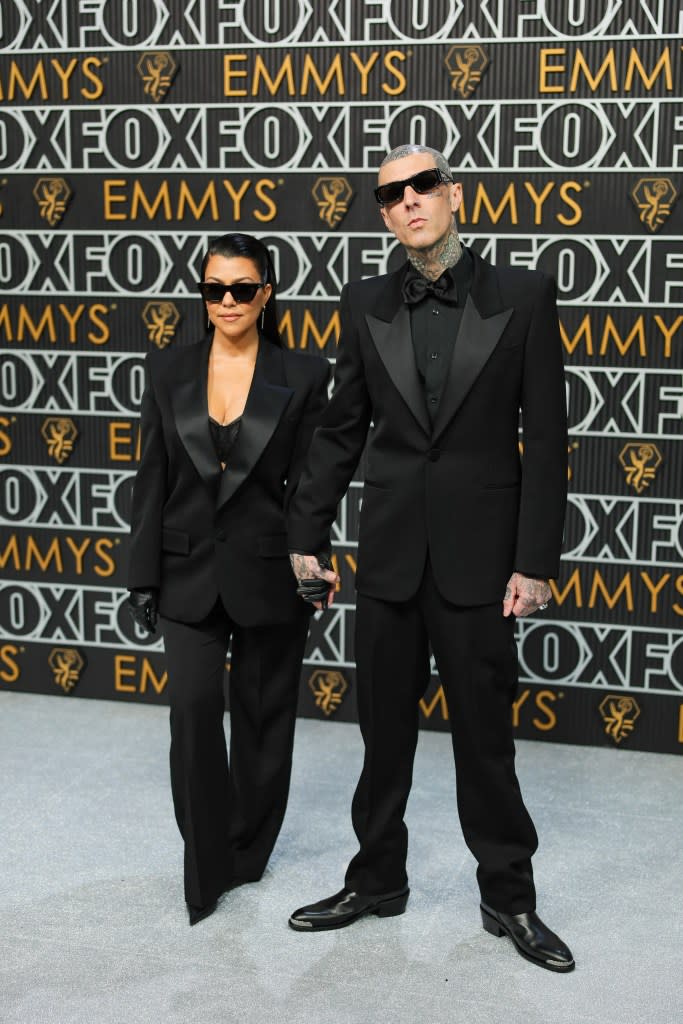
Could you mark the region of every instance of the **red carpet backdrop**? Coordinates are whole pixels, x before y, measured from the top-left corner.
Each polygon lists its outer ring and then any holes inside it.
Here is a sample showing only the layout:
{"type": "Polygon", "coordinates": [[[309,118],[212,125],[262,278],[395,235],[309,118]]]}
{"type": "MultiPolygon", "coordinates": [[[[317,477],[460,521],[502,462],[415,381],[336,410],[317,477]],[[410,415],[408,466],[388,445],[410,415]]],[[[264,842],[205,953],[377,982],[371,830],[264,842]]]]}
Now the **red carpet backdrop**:
{"type": "MultiPolygon", "coordinates": [[[[378,163],[393,146],[412,140],[443,150],[465,187],[459,227],[464,240],[493,261],[544,269],[558,279],[570,418],[570,497],[562,571],[549,612],[517,624],[522,675],[513,717],[518,736],[667,752],[683,752],[683,199],[683,107],[681,103],[683,2],[656,0],[333,0],[325,4],[299,0],[136,0],[3,0],[0,9],[0,515],[2,519],[0,613],[0,687],[14,691],[164,703],[166,678],[161,644],[137,636],[124,605],[128,513],[139,445],[137,417],[146,351],[194,342],[202,326],[196,287],[200,255],[210,237],[238,228],[261,236],[275,253],[281,285],[283,335],[289,346],[335,356],[338,293],[346,279],[385,272],[403,257],[383,228],[371,192],[378,163]]],[[[300,693],[300,713],[332,721],[354,719],[353,584],[361,485],[356,482],[340,509],[333,550],[342,582],[335,609],[314,622],[300,693]]],[[[426,728],[445,728],[448,713],[436,674],[420,710],[426,728]]]]}

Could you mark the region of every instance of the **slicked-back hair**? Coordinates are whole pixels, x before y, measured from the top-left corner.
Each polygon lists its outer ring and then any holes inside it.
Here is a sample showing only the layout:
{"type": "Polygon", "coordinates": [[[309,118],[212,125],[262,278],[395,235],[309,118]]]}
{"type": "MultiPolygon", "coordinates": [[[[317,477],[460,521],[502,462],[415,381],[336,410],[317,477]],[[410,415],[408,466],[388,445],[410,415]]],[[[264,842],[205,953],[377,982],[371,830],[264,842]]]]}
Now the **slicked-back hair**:
{"type": "Polygon", "coordinates": [[[241,257],[251,260],[257,268],[261,281],[265,284],[270,284],[272,289],[270,297],[266,305],[262,331],[268,340],[282,348],[282,341],[278,328],[279,319],[277,309],[277,281],[272,258],[268,249],[261,241],[252,236],[239,232],[234,232],[219,237],[211,241],[202,261],[200,272],[200,280],[204,280],[207,265],[210,258],[216,254],[226,258],[241,257]]]}
{"type": "Polygon", "coordinates": [[[381,168],[390,163],[416,153],[426,153],[432,156],[435,162],[435,166],[451,179],[452,173],[448,162],[442,153],[432,148],[418,144],[404,144],[391,151],[383,160],[380,166],[381,168]]]}

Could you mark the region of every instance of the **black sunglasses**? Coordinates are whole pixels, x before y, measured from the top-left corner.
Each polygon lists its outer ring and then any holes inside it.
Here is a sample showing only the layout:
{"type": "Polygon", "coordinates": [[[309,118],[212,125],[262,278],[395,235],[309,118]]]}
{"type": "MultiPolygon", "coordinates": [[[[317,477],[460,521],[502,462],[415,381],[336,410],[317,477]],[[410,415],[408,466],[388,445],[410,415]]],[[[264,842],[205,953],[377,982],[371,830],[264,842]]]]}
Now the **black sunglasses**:
{"type": "Polygon", "coordinates": [[[229,292],[236,303],[252,303],[258,290],[265,287],[265,283],[242,282],[229,285],[216,282],[203,281],[196,283],[204,301],[211,303],[218,303],[223,301],[225,294],[229,292]]]}
{"type": "Polygon", "coordinates": [[[402,200],[405,188],[410,185],[417,194],[426,194],[433,191],[442,183],[452,183],[453,179],[449,177],[438,168],[431,168],[419,172],[407,179],[389,182],[374,189],[374,196],[381,207],[402,200]]]}

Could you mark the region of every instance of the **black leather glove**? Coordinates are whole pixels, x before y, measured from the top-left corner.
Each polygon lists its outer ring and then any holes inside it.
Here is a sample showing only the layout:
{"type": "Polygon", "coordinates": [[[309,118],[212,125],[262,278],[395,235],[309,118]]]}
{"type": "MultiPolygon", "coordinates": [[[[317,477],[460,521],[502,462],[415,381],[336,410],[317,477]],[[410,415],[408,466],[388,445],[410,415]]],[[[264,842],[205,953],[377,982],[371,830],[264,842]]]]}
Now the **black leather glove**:
{"type": "Polygon", "coordinates": [[[158,615],[158,591],[152,588],[146,589],[139,588],[129,591],[128,606],[133,621],[145,631],[155,635],[158,615]]]}
{"type": "MultiPolygon", "coordinates": [[[[327,599],[331,586],[329,582],[320,578],[310,578],[298,580],[297,593],[303,600],[309,603],[323,602],[323,607],[327,606],[327,599]]],[[[320,554],[316,556],[321,569],[326,570],[332,570],[332,565],[328,554],[320,554]]]]}

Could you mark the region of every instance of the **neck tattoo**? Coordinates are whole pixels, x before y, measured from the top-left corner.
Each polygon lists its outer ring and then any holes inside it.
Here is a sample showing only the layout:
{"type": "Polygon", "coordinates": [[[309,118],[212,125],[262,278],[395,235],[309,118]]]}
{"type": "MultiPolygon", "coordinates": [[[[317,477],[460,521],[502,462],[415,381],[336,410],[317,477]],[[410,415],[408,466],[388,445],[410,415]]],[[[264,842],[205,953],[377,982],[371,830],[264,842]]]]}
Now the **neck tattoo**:
{"type": "Polygon", "coordinates": [[[432,247],[428,249],[413,249],[406,247],[406,254],[413,267],[427,279],[433,281],[437,280],[446,268],[453,266],[460,260],[463,250],[455,225],[445,237],[441,239],[432,247]]]}

